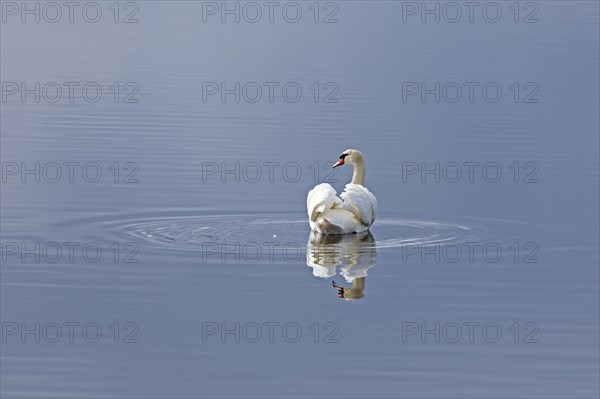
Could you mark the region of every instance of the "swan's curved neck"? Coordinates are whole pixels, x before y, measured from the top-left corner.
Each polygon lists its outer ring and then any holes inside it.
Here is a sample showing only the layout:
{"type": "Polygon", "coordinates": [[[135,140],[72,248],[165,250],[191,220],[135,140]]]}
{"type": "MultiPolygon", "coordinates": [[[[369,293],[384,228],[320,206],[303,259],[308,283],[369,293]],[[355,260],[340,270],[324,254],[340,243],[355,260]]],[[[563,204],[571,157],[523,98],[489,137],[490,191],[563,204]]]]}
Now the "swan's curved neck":
{"type": "Polygon", "coordinates": [[[351,183],[356,184],[363,185],[364,183],[366,170],[364,161],[361,158],[358,162],[354,163],[354,167],[352,179],[351,183]]]}

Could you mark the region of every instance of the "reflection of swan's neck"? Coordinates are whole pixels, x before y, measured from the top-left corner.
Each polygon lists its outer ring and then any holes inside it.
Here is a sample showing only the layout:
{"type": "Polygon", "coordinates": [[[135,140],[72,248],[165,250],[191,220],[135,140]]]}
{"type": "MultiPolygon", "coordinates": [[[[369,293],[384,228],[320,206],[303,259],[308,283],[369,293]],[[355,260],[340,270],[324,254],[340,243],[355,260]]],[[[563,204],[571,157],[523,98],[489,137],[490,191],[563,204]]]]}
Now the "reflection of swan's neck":
{"type": "Polygon", "coordinates": [[[356,184],[363,185],[364,183],[366,170],[364,160],[361,158],[354,162],[354,169],[351,183],[356,184]]]}
{"type": "Polygon", "coordinates": [[[340,291],[338,287],[340,297],[346,300],[359,300],[364,297],[365,283],[365,277],[361,277],[355,279],[352,284],[353,284],[352,288],[342,288],[340,291]]]}
{"type": "Polygon", "coordinates": [[[365,288],[365,281],[366,281],[365,277],[360,277],[362,278],[357,278],[353,281],[353,285],[352,289],[353,289],[360,293],[361,295],[365,288]]]}

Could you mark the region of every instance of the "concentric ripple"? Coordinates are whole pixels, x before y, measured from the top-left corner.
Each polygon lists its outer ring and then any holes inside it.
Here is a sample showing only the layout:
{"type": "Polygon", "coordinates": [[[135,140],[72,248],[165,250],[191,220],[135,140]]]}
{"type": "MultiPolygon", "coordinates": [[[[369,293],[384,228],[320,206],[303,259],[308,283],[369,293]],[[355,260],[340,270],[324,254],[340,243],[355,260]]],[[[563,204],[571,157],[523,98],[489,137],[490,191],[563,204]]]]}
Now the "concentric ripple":
{"type": "MultiPolygon", "coordinates": [[[[308,223],[304,217],[296,217],[288,215],[254,214],[246,215],[196,216],[174,217],[135,222],[131,221],[126,227],[128,233],[153,245],[184,250],[202,250],[204,244],[234,244],[245,245],[259,243],[295,243],[305,246],[309,235],[308,223]]],[[[452,242],[480,239],[488,235],[484,226],[471,226],[437,221],[393,219],[380,218],[371,229],[375,241],[374,246],[378,248],[395,248],[407,245],[452,242]]]]}

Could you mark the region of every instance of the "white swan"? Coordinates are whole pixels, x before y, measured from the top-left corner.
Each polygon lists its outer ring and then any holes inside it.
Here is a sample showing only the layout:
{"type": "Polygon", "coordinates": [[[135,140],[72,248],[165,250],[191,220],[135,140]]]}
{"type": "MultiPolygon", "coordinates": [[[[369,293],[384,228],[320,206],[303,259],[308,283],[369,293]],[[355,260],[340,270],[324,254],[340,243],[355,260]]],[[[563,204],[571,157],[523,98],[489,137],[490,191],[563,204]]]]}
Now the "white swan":
{"type": "Polygon", "coordinates": [[[363,154],[359,150],[349,149],[341,154],[337,163],[332,166],[335,168],[346,163],[354,165],[353,177],[351,183],[346,185],[340,199],[332,186],[326,182],[316,186],[307,194],[307,208],[311,230],[327,235],[336,234],[357,233],[368,230],[375,220],[377,208],[377,201],[375,197],[367,188],[363,186],[366,172],[363,154]]]}

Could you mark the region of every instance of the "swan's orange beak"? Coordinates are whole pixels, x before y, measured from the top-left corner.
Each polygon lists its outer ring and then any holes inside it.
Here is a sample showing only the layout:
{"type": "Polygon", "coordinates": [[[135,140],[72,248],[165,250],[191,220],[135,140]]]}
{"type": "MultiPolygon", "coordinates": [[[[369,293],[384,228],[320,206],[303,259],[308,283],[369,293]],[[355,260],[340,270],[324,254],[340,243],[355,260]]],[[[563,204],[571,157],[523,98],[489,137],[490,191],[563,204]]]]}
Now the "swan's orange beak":
{"type": "Polygon", "coordinates": [[[340,158],[338,162],[333,165],[333,168],[335,168],[344,164],[345,162],[343,158],[340,158]]]}

